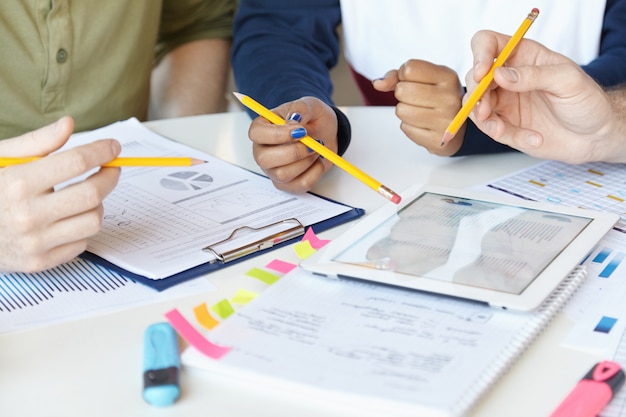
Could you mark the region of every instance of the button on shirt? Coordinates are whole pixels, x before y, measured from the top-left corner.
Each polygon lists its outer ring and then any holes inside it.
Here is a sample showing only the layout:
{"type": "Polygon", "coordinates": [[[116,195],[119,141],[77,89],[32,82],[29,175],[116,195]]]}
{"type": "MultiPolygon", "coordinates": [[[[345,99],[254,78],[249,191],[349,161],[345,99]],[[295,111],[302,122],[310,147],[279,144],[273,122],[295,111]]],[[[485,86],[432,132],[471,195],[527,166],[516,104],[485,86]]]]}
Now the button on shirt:
{"type": "Polygon", "coordinates": [[[65,115],[74,116],[77,131],[91,129],[134,116],[142,119],[146,118],[149,99],[150,75],[156,59],[182,43],[199,39],[231,37],[232,31],[232,17],[236,4],[235,0],[110,0],[104,1],[82,0],[2,0],[0,10],[0,139],[16,136],[50,123],[65,115]]]}

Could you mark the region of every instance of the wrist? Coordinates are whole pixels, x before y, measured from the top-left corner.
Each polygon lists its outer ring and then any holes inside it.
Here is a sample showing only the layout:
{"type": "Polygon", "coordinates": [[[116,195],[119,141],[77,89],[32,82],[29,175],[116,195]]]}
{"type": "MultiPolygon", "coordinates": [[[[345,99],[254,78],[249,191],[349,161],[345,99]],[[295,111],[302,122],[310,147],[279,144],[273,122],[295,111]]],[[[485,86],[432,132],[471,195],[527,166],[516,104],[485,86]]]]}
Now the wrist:
{"type": "Polygon", "coordinates": [[[351,139],[351,127],[348,119],[346,115],[334,106],[330,106],[336,114],[337,120],[337,133],[338,155],[343,155],[346,151],[350,143],[351,139]]]}
{"type": "Polygon", "coordinates": [[[606,130],[603,134],[611,145],[606,148],[609,152],[604,160],[608,162],[617,162],[622,163],[626,162],[626,87],[621,87],[616,89],[611,89],[606,92],[608,96],[612,111],[610,119],[606,130]]]}

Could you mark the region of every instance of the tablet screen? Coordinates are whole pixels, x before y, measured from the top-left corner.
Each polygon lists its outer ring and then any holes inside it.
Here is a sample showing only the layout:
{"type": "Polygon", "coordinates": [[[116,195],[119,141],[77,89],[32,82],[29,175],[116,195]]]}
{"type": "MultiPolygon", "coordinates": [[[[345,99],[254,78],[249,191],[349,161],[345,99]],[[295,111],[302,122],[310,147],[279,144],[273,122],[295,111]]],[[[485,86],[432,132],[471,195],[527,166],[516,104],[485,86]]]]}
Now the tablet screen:
{"type": "Polygon", "coordinates": [[[426,192],[335,257],[337,262],[398,272],[405,279],[409,280],[415,277],[454,282],[460,284],[519,295],[591,222],[591,218],[545,211],[435,193],[426,192]]]}

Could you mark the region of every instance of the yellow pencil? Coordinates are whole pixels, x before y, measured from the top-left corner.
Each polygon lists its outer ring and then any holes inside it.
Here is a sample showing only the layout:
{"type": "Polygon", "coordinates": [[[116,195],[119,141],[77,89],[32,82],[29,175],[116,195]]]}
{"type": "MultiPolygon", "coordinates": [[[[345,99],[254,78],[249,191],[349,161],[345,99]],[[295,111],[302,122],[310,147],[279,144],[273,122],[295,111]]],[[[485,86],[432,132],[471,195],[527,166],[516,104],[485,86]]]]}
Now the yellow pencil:
{"type": "Polygon", "coordinates": [[[453,138],[466,120],[474,107],[483,95],[490,84],[493,81],[495,69],[503,65],[511,53],[523,37],[540,12],[537,8],[533,8],[531,12],[529,13],[513,36],[509,40],[501,52],[492,65],[489,71],[482,79],[447,128],[440,146],[444,146],[449,140],[453,138]]]}
{"type": "MultiPolygon", "coordinates": [[[[119,157],[111,161],[102,165],[102,167],[163,167],[186,166],[191,166],[207,162],[193,158],[185,157],[119,157]]],[[[6,158],[0,157],[0,167],[22,164],[38,160],[41,157],[13,158],[6,158]]]]}
{"type": "MultiPolygon", "coordinates": [[[[305,145],[348,173],[352,175],[377,192],[397,205],[401,200],[401,196],[370,176],[318,142],[310,136],[307,135],[299,140],[305,145]]],[[[241,103],[272,123],[278,125],[286,124],[285,120],[250,97],[234,91],[234,94],[241,103]]]]}

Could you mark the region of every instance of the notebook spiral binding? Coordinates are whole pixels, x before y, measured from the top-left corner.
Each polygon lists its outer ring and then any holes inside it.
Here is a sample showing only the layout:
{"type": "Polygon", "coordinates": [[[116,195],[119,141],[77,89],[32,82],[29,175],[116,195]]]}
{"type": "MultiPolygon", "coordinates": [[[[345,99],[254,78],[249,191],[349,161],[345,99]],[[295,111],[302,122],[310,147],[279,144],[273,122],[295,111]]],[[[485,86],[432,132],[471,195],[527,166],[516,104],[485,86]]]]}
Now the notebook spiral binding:
{"type": "Polygon", "coordinates": [[[507,372],[526,349],[531,345],[562,309],[582,284],[587,275],[586,267],[580,264],[572,271],[546,299],[536,311],[527,314],[534,315],[534,319],[527,325],[523,332],[519,333],[507,348],[505,352],[489,367],[481,377],[461,399],[456,405],[454,415],[466,415],[482,396],[488,392],[503,375],[507,372]]]}

